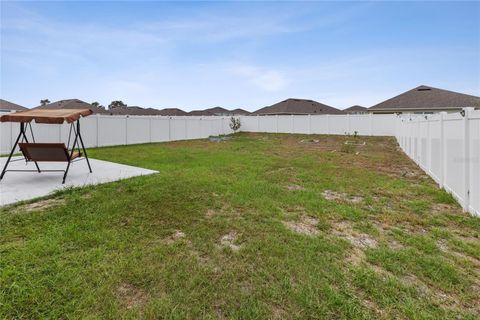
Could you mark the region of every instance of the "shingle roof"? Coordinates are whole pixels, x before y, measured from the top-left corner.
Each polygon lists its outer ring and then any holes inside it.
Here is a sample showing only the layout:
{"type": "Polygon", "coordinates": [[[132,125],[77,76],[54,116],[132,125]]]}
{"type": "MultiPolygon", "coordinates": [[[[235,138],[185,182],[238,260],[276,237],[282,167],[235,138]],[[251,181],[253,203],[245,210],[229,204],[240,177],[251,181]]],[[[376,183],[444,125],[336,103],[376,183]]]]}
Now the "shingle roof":
{"type": "Polygon", "coordinates": [[[247,115],[251,114],[251,113],[245,110],[238,108],[233,110],[229,110],[222,107],[212,107],[214,108],[210,108],[203,110],[195,110],[188,113],[189,116],[221,116],[240,115],[247,115]]]}
{"type": "Polygon", "coordinates": [[[188,113],[178,108],[166,108],[158,111],[160,112],[159,114],[163,116],[184,116],[188,113]]]}
{"type": "Polygon", "coordinates": [[[254,112],[253,114],[264,115],[273,114],[271,115],[279,114],[277,115],[284,114],[288,115],[295,114],[343,114],[343,111],[335,108],[312,100],[298,99],[291,98],[280,102],[273,105],[262,108],[254,112]]]}
{"type": "Polygon", "coordinates": [[[217,106],[217,107],[210,108],[203,110],[212,113],[215,115],[231,114],[230,113],[232,112],[222,107],[217,106]]]}
{"type": "Polygon", "coordinates": [[[22,106],[11,102],[3,99],[0,99],[0,109],[5,110],[13,110],[17,111],[28,110],[28,108],[22,106]]]}
{"type": "Polygon", "coordinates": [[[119,107],[108,110],[109,114],[114,115],[161,115],[161,114],[160,110],[153,108],[144,108],[137,106],[128,106],[126,107],[119,107]]]}
{"type": "Polygon", "coordinates": [[[62,100],[51,103],[44,106],[40,106],[33,108],[36,109],[89,109],[93,111],[93,113],[106,114],[108,114],[108,111],[104,109],[97,107],[94,106],[88,103],[78,99],[65,99],[67,100],[62,100]]]}
{"type": "Polygon", "coordinates": [[[358,112],[367,112],[368,110],[368,108],[361,106],[357,105],[353,105],[355,106],[352,106],[343,110],[343,111],[347,113],[358,112]]]}
{"type": "Polygon", "coordinates": [[[369,108],[369,110],[376,111],[428,110],[455,109],[460,109],[464,107],[480,107],[480,97],[460,93],[436,88],[423,85],[420,86],[389,99],[382,102],[369,108]]]}
{"type": "Polygon", "coordinates": [[[230,111],[233,115],[249,115],[252,113],[250,112],[240,108],[238,108],[230,111]]]}
{"type": "Polygon", "coordinates": [[[195,110],[188,112],[187,116],[188,115],[191,116],[214,116],[215,114],[209,111],[205,110],[195,110]]]}

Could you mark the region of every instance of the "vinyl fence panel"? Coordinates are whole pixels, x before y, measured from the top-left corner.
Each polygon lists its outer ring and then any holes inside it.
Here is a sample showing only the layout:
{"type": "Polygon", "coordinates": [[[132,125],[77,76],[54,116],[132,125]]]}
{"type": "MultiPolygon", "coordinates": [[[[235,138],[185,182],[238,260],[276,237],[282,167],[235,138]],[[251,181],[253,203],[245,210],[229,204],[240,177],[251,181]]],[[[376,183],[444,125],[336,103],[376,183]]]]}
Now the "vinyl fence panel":
{"type": "Polygon", "coordinates": [[[442,187],[452,194],[465,210],[480,216],[480,110],[473,110],[473,108],[466,108],[463,113],[443,113],[425,116],[413,115],[407,115],[397,118],[397,131],[396,138],[404,152],[411,158],[442,187]]]}

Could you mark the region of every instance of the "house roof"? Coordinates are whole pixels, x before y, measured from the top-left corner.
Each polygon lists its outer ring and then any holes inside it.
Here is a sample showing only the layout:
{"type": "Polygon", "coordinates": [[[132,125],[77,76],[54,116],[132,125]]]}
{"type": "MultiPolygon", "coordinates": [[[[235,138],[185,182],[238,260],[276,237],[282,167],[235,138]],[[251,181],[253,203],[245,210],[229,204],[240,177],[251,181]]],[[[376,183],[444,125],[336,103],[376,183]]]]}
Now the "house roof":
{"type": "Polygon", "coordinates": [[[233,115],[249,115],[252,113],[250,112],[240,108],[238,108],[230,111],[233,115]]]}
{"type": "Polygon", "coordinates": [[[32,109],[36,110],[40,109],[41,110],[46,110],[51,109],[49,110],[68,109],[90,109],[94,113],[104,114],[108,114],[108,111],[104,109],[97,107],[94,106],[88,103],[78,99],[68,99],[64,100],[61,100],[48,104],[44,106],[38,106],[32,109]]]}
{"type": "Polygon", "coordinates": [[[28,110],[28,108],[22,106],[11,102],[3,99],[0,99],[0,109],[5,110],[13,110],[17,111],[28,110]]]}
{"type": "Polygon", "coordinates": [[[480,97],[460,93],[422,85],[382,102],[369,108],[369,110],[376,111],[428,110],[439,110],[443,109],[447,110],[452,109],[460,109],[464,107],[480,107],[480,97]]]}
{"type": "Polygon", "coordinates": [[[230,113],[232,112],[222,107],[216,106],[218,107],[214,107],[203,110],[206,111],[210,112],[214,114],[221,114],[230,113]]]}
{"type": "Polygon", "coordinates": [[[368,111],[368,108],[361,106],[357,105],[353,105],[355,106],[352,106],[343,110],[343,111],[347,113],[356,112],[364,112],[368,111]]]}
{"type": "Polygon", "coordinates": [[[178,108],[164,108],[166,109],[159,110],[159,115],[166,116],[184,116],[188,114],[188,113],[178,108]]]}
{"type": "Polygon", "coordinates": [[[112,115],[161,115],[160,110],[153,108],[144,108],[137,106],[129,106],[125,107],[119,107],[108,110],[108,113],[112,115]]]}
{"type": "Polygon", "coordinates": [[[290,98],[273,105],[262,108],[254,112],[253,114],[263,115],[274,114],[284,114],[288,115],[297,114],[343,114],[344,112],[340,110],[330,106],[311,100],[290,98]]]}
{"type": "Polygon", "coordinates": [[[214,113],[207,110],[192,110],[194,111],[190,111],[187,115],[192,116],[212,116],[216,115],[214,113]]]}

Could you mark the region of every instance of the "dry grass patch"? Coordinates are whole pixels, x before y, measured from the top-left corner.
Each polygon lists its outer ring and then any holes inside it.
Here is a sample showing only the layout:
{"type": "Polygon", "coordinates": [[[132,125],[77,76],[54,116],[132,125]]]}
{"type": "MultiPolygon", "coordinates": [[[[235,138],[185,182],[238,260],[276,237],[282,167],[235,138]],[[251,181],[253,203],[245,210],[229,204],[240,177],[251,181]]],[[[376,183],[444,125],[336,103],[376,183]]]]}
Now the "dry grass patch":
{"type": "Polygon", "coordinates": [[[306,189],[302,186],[294,184],[286,186],[287,190],[292,191],[299,191],[304,190],[306,189]]]}
{"type": "Polygon", "coordinates": [[[186,236],[184,232],[180,230],[175,230],[175,231],[171,236],[166,239],[166,242],[167,244],[171,244],[175,242],[185,238],[186,236]]]}
{"type": "Polygon", "coordinates": [[[129,283],[122,283],[116,288],[115,293],[116,296],[120,301],[123,307],[127,309],[130,309],[144,306],[148,302],[149,298],[148,293],[144,290],[133,285],[129,283]]]}
{"type": "Polygon", "coordinates": [[[319,223],[318,219],[309,216],[303,215],[305,216],[302,216],[301,220],[297,222],[293,221],[286,221],[288,222],[283,221],[283,224],[289,229],[295,232],[303,235],[314,236],[319,234],[319,230],[317,228],[318,223],[319,223]]]}
{"type": "Polygon", "coordinates": [[[229,233],[222,236],[219,241],[219,246],[223,248],[229,248],[233,251],[238,251],[240,250],[242,246],[234,243],[237,241],[238,237],[236,232],[234,231],[229,232],[229,233]]]}
{"type": "Polygon", "coordinates": [[[25,212],[39,211],[50,208],[59,206],[65,204],[65,199],[61,198],[50,198],[52,199],[47,199],[41,200],[31,203],[20,206],[18,211],[27,211],[25,212]]]}
{"type": "Polygon", "coordinates": [[[333,234],[343,238],[347,240],[356,247],[361,248],[373,248],[377,247],[377,240],[371,236],[367,234],[358,232],[353,229],[351,225],[348,221],[338,222],[333,224],[333,234]]]}
{"type": "Polygon", "coordinates": [[[351,196],[345,193],[337,192],[329,190],[324,190],[326,191],[322,192],[323,197],[327,200],[334,201],[341,201],[353,203],[359,203],[363,201],[363,197],[359,196],[351,196]]]}
{"type": "Polygon", "coordinates": [[[457,207],[451,204],[439,203],[434,203],[433,205],[432,203],[431,210],[430,210],[433,214],[437,214],[439,213],[443,214],[449,212],[451,212],[458,209],[457,207]]]}

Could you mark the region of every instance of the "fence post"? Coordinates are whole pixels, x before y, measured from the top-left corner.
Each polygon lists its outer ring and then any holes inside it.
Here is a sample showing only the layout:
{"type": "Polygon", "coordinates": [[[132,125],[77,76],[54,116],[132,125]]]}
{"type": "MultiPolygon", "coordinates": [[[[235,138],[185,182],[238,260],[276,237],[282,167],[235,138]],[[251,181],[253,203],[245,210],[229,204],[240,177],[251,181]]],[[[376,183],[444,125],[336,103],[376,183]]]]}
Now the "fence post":
{"type": "Polygon", "coordinates": [[[370,136],[373,136],[373,113],[369,113],[370,129],[370,136]]]}
{"type": "Polygon", "coordinates": [[[147,118],[149,119],[149,143],[152,143],[152,117],[147,118]]]}
{"type": "Polygon", "coordinates": [[[96,147],[99,147],[99,114],[96,114],[96,147]]]}
{"type": "Polygon", "coordinates": [[[168,134],[168,141],[171,141],[171,117],[168,117],[168,131],[169,129],[168,134]]]}
{"type": "Polygon", "coordinates": [[[428,120],[428,116],[425,116],[426,126],[427,131],[426,144],[426,151],[425,168],[428,172],[430,176],[431,174],[431,167],[432,169],[431,162],[431,146],[430,127],[430,121],[428,120]]]}
{"type": "Polygon", "coordinates": [[[291,118],[291,132],[293,135],[294,131],[294,116],[292,113],[291,118]]]}
{"type": "Polygon", "coordinates": [[[185,133],[185,140],[189,139],[188,138],[188,134],[187,129],[188,125],[187,123],[187,119],[185,116],[184,121],[185,119],[184,123],[185,129],[184,135],[185,133]]]}
{"type": "Polygon", "coordinates": [[[444,118],[446,114],[446,112],[440,112],[440,153],[441,151],[440,158],[441,167],[440,182],[440,187],[443,188],[445,187],[446,177],[446,143],[444,125],[444,118]]]}
{"type": "Polygon", "coordinates": [[[309,128],[308,133],[311,134],[312,134],[311,123],[311,114],[308,115],[309,128]]]}
{"type": "Polygon", "coordinates": [[[351,122],[350,118],[350,114],[347,114],[347,130],[348,134],[351,134],[351,125],[350,120],[351,122]]]}
{"type": "Polygon", "coordinates": [[[258,114],[257,117],[257,132],[260,132],[260,119],[258,114]]]}
{"type": "Polygon", "coordinates": [[[276,123],[276,133],[280,132],[279,131],[279,121],[278,120],[279,116],[277,115],[275,115],[276,123]]]}
{"type": "Polygon", "coordinates": [[[469,117],[474,108],[469,107],[463,109],[464,115],[463,123],[464,125],[464,172],[465,187],[464,190],[464,202],[463,206],[465,211],[469,211],[470,201],[470,169],[471,165],[470,152],[470,128],[469,117]]]}
{"type": "Polygon", "coordinates": [[[12,149],[14,144],[14,133],[13,124],[12,122],[7,124],[11,125],[10,126],[10,149],[12,149]]]}
{"type": "Polygon", "coordinates": [[[125,145],[128,145],[128,116],[125,116],[125,145]]]}
{"type": "Polygon", "coordinates": [[[330,134],[330,117],[327,113],[326,117],[327,123],[327,134],[330,134]]]}

